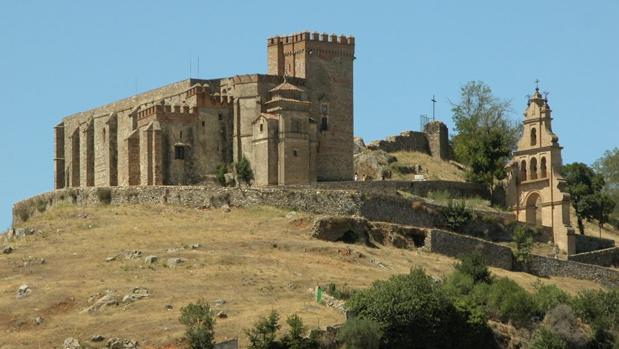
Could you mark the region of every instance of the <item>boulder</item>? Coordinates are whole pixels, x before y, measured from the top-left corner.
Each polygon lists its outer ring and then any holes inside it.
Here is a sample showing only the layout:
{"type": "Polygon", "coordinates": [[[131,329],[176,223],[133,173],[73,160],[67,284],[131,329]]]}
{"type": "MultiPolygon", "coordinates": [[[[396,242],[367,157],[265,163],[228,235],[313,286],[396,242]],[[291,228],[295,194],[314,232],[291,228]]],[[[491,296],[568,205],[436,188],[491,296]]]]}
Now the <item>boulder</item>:
{"type": "Polygon", "coordinates": [[[226,213],[230,212],[231,210],[230,206],[227,204],[225,204],[221,206],[222,211],[226,213]]]}
{"type": "Polygon", "coordinates": [[[123,338],[110,338],[107,343],[106,348],[111,349],[137,349],[139,344],[135,341],[123,338]]]}
{"type": "Polygon", "coordinates": [[[145,264],[153,264],[157,262],[159,258],[155,255],[150,255],[146,257],[145,258],[145,264]]]}
{"type": "Polygon", "coordinates": [[[103,309],[110,306],[117,306],[119,303],[117,298],[111,291],[107,291],[107,293],[101,296],[100,294],[95,296],[91,297],[90,301],[91,300],[95,299],[94,303],[89,307],[83,310],[82,312],[94,313],[103,309]]]}
{"type": "Polygon", "coordinates": [[[353,140],[353,154],[357,154],[362,152],[366,150],[367,149],[365,144],[363,138],[359,137],[354,137],[353,140]]]}
{"type": "Polygon", "coordinates": [[[14,236],[18,238],[21,238],[28,235],[33,235],[35,232],[36,231],[32,228],[15,228],[14,231],[14,236]]]}
{"type": "Polygon", "coordinates": [[[184,258],[176,257],[175,258],[171,258],[167,259],[167,265],[170,267],[176,267],[180,265],[185,263],[186,260],[184,258]]]}
{"type": "Polygon", "coordinates": [[[100,342],[104,340],[105,338],[104,336],[100,335],[95,335],[93,336],[92,336],[90,340],[93,342],[100,342]]]}
{"type": "Polygon", "coordinates": [[[234,186],[235,184],[235,178],[233,173],[226,173],[224,174],[225,184],[227,186],[234,186]]]}
{"type": "Polygon", "coordinates": [[[3,246],[2,253],[5,254],[9,254],[13,252],[15,250],[10,246],[5,246],[4,248],[3,246]]]}
{"type": "Polygon", "coordinates": [[[31,290],[28,284],[22,284],[18,289],[17,291],[16,298],[21,299],[19,298],[23,298],[27,296],[31,293],[31,290]]]}
{"type": "Polygon", "coordinates": [[[197,249],[201,247],[202,246],[198,243],[195,243],[190,246],[192,250],[193,249],[197,249]]]}
{"type": "Polygon", "coordinates": [[[63,349],[80,349],[82,348],[78,340],[78,339],[70,337],[68,338],[66,338],[63,343],[63,349]]]}
{"type": "Polygon", "coordinates": [[[224,311],[220,311],[216,314],[217,318],[224,319],[228,317],[227,313],[224,312],[224,311]]]}
{"type": "Polygon", "coordinates": [[[150,296],[150,292],[148,289],[139,287],[137,288],[133,288],[128,294],[123,297],[122,302],[125,303],[130,303],[141,299],[150,296]]]}
{"type": "Polygon", "coordinates": [[[391,178],[390,164],[397,161],[396,157],[381,150],[367,150],[354,155],[353,159],[354,163],[354,169],[357,176],[357,180],[379,180],[383,178],[391,178]]]}
{"type": "Polygon", "coordinates": [[[36,317],[33,322],[34,322],[35,325],[41,325],[43,322],[44,321],[42,317],[36,317]]]}

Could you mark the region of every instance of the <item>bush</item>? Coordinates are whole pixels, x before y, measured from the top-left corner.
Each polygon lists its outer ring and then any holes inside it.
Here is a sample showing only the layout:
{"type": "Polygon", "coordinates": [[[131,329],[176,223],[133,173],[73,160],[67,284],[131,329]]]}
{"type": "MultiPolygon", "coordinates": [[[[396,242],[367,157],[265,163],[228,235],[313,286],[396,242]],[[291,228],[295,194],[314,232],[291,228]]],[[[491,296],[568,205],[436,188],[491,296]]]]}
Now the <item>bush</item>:
{"type": "Polygon", "coordinates": [[[301,318],[296,314],[291,314],[287,319],[287,323],[289,327],[289,331],[282,339],[282,344],[284,348],[297,349],[311,349],[319,347],[318,343],[311,338],[304,338],[306,329],[301,318]]]}
{"type": "Polygon", "coordinates": [[[430,191],[427,193],[427,197],[432,200],[439,202],[448,202],[448,201],[453,199],[450,192],[446,190],[437,190],[435,191],[430,191]]]}
{"type": "Polygon", "coordinates": [[[406,275],[396,275],[385,281],[376,281],[371,288],[355,292],[347,303],[348,309],[360,317],[378,322],[383,330],[382,346],[390,348],[475,348],[479,347],[490,348],[495,346],[491,333],[485,323],[480,323],[464,308],[455,306],[441,286],[440,282],[435,281],[422,270],[417,269],[406,275]]]}
{"type": "Polygon", "coordinates": [[[226,186],[226,182],[225,175],[227,171],[226,166],[221,164],[216,167],[216,179],[219,184],[223,186],[226,186]]]}
{"type": "Polygon", "coordinates": [[[579,293],[572,301],[572,306],[578,316],[595,328],[608,329],[615,331],[619,330],[619,289],[614,289],[609,291],[597,290],[586,290],[579,293]]]}
{"type": "Polygon", "coordinates": [[[268,317],[260,319],[254,326],[254,328],[244,331],[248,337],[250,344],[248,348],[253,349],[266,349],[281,348],[281,343],[276,340],[276,332],[280,329],[279,320],[279,316],[277,312],[273,310],[268,317]]]}
{"type": "Polygon", "coordinates": [[[447,207],[443,208],[442,212],[445,218],[446,223],[445,223],[448,228],[453,231],[459,231],[463,227],[467,225],[473,218],[472,214],[468,208],[467,210],[466,204],[464,200],[457,202],[459,201],[450,200],[447,207]]]}
{"type": "Polygon", "coordinates": [[[518,327],[530,325],[532,318],[536,312],[536,308],[532,298],[529,293],[511,279],[503,278],[499,278],[493,282],[487,290],[486,299],[486,308],[491,317],[504,321],[512,321],[518,327]]]}
{"type": "Polygon", "coordinates": [[[349,300],[353,293],[353,290],[347,287],[342,287],[338,288],[334,283],[328,283],[328,284],[323,287],[322,287],[325,291],[326,293],[335,298],[341,300],[349,300]]]}
{"type": "Polygon", "coordinates": [[[518,262],[526,265],[527,262],[531,253],[531,249],[533,245],[533,238],[537,231],[523,225],[519,225],[515,227],[512,237],[513,242],[517,245],[514,254],[518,262]]]}
{"type": "Polygon", "coordinates": [[[241,181],[246,182],[244,183],[249,184],[254,177],[250,162],[247,158],[243,156],[235,165],[236,175],[237,173],[237,178],[241,181]]]}
{"type": "Polygon", "coordinates": [[[207,302],[202,299],[195,304],[191,303],[186,306],[181,308],[181,316],[179,320],[186,327],[185,336],[189,342],[190,349],[209,349],[214,348],[214,331],[213,329],[215,321],[212,313],[210,307],[207,302]]]}
{"type": "Polygon", "coordinates": [[[354,318],[347,321],[339,331],[337,335],[337,340],[346,345],[346,349],[378,349],[380,345],[382,335],[382,331],[378,322],[369,319],[359,318],[354,318]]]}
{"type": "Polygon", "coordinates": [[[484,258],[480,253],[474,251],[474,253],[467,255],[461,259],[461,262],[455,265],[455,269],[460,272],[467,275],[471,276],[475,283],[480,282],[491,283],[491,274],[488,268],[484,258]]]}
{"type": "Polygon", "coordinates": [[[583,328],[581,323],[570,306],[566,304],[560,304],[548,311],[543,321],[543,326],[566,343],[567,347],[572,348],[586,348],[592,339],[587,329],[583,328]]]}
{"type": "Polygon", "coordinates": [[[110,188],[104,188],[100,187],[96,189],[96,195],[98,199],[99,202],[105,204],[110,204],[111,202],[112,193],[110,188]]]}
{"type": "Polygon", "coordinates": [[[541,326],[534,332],[530,346],[531,349],[566,349],[567,347],[566,343],[560,337],[553,333],[545,327],[541,326]]]}
{"type": "Polygon", "coordinates": [[[535,290],[532,296],[536,307],[538,311],[542,316],[555,307],[560,304],[568,304],[570,301],[570,296],[560,289],[554,284],[544,285],[539,280],[533,285],[535,290]]]}

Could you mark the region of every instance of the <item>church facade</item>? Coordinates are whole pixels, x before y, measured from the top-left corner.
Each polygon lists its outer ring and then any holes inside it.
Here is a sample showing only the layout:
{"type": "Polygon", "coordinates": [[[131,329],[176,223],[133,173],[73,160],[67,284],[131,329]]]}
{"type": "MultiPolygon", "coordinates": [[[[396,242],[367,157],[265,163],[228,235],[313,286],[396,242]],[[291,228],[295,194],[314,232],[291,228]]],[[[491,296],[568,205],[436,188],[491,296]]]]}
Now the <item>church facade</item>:
{"type": "Polygon", "coordinates": [[[547,98],[543,97],[537,88],[529,100],[524,114],[523,133],[512,160],[508,165],[508,184],[506,196],[509,209],[515,214],[518,221],[525,222],[532,225],[541,226],[551,230],[555,244],[563,251],[569,254],[575,253],[575,239],[574,230],[571,225],[569,212],[570,204],[570,196],[565,190],[565,181],[561,176],[560,171],[562,166],[561,147],[558,142],[558,137],[553,133],[551,111],[547,98]]]}
{"type": "Polygon", "coordinates": [[[318,181],[351,180],[353,176],[353,68],[355,41],[353,37],[304,32],[286,36],[278,36],[267,39],[268,74],[239,75],[218,79],[188,79],[64,118],[55,128],[55,188],[99,186],[166,185],[188,185],[204,183],[214,175],[218,166],[228,166],[244,157],[251,162],[256,185],[308,184],[318,181]]]}

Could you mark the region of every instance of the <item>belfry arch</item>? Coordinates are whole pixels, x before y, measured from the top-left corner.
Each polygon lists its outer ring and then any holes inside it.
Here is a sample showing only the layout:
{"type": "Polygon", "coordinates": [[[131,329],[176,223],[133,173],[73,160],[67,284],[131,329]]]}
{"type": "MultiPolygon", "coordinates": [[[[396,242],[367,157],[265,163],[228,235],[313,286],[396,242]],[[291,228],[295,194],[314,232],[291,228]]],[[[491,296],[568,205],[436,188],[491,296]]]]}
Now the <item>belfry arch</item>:
{"type": "Polygon", "coordinates": [[[552,132],[551,121],[552,123],[551,110],[547,101],[537,88],[529,100],[524,114],[523,131],[512,160],[508,165],[508,182],[506,195],[507,205],[515,215],[517,220],[531,225],[543,227],[548,231],[552,231],[552,239],[559,249],[568,254],[575,254],[575,241],[574,230],[570,223],[569,215],[570,199],[569,194],[563,191],[565,181],[560,174],[560,169],[562,165],[561,151],[562,147],[558,144],[558,137],[552,132]]]}

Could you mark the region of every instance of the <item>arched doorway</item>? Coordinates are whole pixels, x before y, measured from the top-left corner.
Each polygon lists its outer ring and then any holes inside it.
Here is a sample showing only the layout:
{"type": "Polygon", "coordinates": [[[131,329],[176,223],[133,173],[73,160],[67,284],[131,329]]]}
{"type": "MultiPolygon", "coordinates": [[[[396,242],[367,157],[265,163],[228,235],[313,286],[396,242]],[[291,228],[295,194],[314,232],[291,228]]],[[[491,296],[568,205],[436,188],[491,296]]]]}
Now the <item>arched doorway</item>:
{"type": "Polygon", "coordinates": [[[541,212],[542,201],[540,195],[537,193],[531,193],[528,197],[526,201],[526,223],[534,225],[542,225],[542,210],[541,212]]]}

